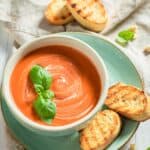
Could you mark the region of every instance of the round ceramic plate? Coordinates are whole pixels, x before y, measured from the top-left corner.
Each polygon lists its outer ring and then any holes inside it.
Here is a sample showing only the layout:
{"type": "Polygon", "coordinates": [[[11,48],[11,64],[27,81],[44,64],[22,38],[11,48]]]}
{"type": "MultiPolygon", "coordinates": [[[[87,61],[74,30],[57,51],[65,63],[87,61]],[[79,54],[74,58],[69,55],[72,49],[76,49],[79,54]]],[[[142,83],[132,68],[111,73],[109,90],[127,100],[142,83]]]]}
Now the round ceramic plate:
{"type": "MultiPolygon", "coordinates": [[[[113,44],[107,40],[101,37],[94,35],[83,33],[73,33],[68,32],[64,33],[59,33],[65,35],[72,36],[81,40],[87,43],[97,51],[104,61],[105,64],[108,70],[110,81],[110,85],[114,84],[112,83],[120,82],[120,81],[125,83],[134,85],[140,88],[142,88],[142,84],[141,79],[135,67],[126,55],[113,44]]],[[[8,108],[4,100],[2,100],[2,108],[5,120],[6,120],[8,126],[11,130],[17,139],[23,144],[30,150],[80,150],[79,139],[79,134],[78,132],[68,136],[62,137],[51,137],[40,135],[37,134],[31,131],[30,131],[23,126],[19,124],[17,120],[13,117],[8,108]]],[[[122,117],[123,124],[122,129],[119,135],[107,149],[110,150],[116,150],[122,147],[132,136],[135,132],[138,126],[138,122],[137,122],[123,118],[122,117]]]]}

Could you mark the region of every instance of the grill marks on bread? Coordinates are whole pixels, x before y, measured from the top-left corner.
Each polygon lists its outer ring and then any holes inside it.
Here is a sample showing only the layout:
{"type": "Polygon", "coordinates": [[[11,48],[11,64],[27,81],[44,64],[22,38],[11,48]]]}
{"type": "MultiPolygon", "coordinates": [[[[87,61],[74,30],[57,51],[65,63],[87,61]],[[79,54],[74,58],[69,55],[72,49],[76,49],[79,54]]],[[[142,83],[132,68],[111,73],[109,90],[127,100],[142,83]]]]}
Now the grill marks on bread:
{"type": "Polygon", "coordinates": [[[97,114],[84,130],[81,133],[80,141],[81,145],[81,148],[84,150],[102,150],[104,149],[116,138],[120,131],[121,127],[121,121],[119,116],[117,113],[110,110],[105,110],[101,112],[98,112],[97,114]]]}
{"type": "Polygon", "coordinates": [[[100,31],[104,28],[107,21],[107,17],[106,12],[102,3],[97,0],[67,0],[67,4],[68,8],[76,20],[85,27],[92,30],[96,31],[100,31]]]}
{"type": "Polygon", "coordinates": [[[105,104],[111,109],[119,113],[128,118],[138,121],[142,121],[149,118],[150,116],[150,115],[145,115],[149,113],[147,113],[147,107],[149,107],[150,109],[148,98],[144,93],[145,92],[133,86],[128,85],[121,83],[120,83],[113,85],[110,89],[109,87],[108,95],[106,99],[105,104]]]}
{"type": "Polygon", "coordinates": [[[57,25],[61,25],[71,22],[73,20],[73,16],[72,15],[68,9],[66,5],[66,0],[52,0],[50,4],[48,6],[45,12],[45,16],[48,21],[53,24],[57,25]]]}

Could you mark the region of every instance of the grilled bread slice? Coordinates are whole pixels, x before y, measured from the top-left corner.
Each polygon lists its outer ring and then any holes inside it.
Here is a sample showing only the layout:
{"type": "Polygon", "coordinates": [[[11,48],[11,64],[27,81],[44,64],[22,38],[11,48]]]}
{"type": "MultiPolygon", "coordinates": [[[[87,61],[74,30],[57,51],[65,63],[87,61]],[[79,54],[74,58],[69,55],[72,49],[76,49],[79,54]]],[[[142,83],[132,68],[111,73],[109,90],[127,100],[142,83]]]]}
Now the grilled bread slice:
{"type": "Polygon", "coordinates": [[[118,114],[115,112],[111,110],[105,110],[101,112],[98,112],[96,116],[95,116],[91,122],[89,122],[88,126],[81,132],[80,141],[81,146],[82,150],[102,150],[106,148],[118,135],[120,131],[121,127],[121,120],[118,114]]]}
{"type": "Polygon", "coordinates": [[[53,24],[57,25],[61,25],[71,22],[73,19],[73,17],[69,11],[66,5],[66,0],[52,0],[50,4],[48,6],[45,12],[45,16],[48,21],[53,24]]]}
{"type": "Polygon", "coordinates": [[[122,84],[124,83],[119,83],[114,85],[109,89],[107,98],[106,99],[105,104],[111,109],[119,113],[128,118],[138,121],[142,121],[146,119],[148,119],[148,116],[145,114],[147,114],[146,109],[149,109],[146,107],[149,107],[150,103],[148,106],[148,100],[143,91],[133,86],[122,84]]]}
{"type": "Polygon", "coordinates": [[[104,7],[102,3],[98,0],[67,0],[67,6],[70,11],[76,20],[82,25],[87,28],[97,32],[103,30],[106,24],[107,20],[107,15],[104,7]]]}

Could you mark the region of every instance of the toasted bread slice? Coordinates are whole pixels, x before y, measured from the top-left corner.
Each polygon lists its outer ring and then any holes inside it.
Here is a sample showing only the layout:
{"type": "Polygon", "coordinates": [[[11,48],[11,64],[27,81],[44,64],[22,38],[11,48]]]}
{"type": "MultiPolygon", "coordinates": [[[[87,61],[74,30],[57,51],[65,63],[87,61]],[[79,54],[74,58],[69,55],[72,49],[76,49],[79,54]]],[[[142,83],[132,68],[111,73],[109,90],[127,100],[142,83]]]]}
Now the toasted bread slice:
{"type": "Polygon", "coordinates": [[[106,99],[105,104],[111,109],[121,114],[126,117],[137,121],[142,121],[143,119],[141,118],[146,118],[142,115],[144,114],[147,107],[148,100],[143,91],[133,86],[126,85],[122,83],[118,83],[110,88],[108,92],[108,95],[106,99]]]}
{"type": "Polygon", "coordinates": [[[57,25],[61,25],[71,22],[73,20],[73,16],[72,15],[69,11],[66,5],[66,0],[52,0],[50,4],[48,6],[45,12],[45,16],[48,21],[53,24],[57,25]]]}
{"type": "Polygon", "coordinates": [[[96,116],[95,116],[91,122],[90,121],[88,125],[81,133],[80,140],[81,148],[84,150],[102,150],[106,148],[118,135],[120,131],[121,127],[121,120],[118,114],[115,112],[111,110],[105,110],[101,112],[98,112],[96,116]]]}
{"type": "Polygon", "coordinates": [[[107,21],[107,17],[105,9],[102,3],[98,0],[67,0],[67,6],[70,11],[74,17],[79,23],[85,27],[94,31],[101,31],[103,30],[105,26],[107,21]]]}

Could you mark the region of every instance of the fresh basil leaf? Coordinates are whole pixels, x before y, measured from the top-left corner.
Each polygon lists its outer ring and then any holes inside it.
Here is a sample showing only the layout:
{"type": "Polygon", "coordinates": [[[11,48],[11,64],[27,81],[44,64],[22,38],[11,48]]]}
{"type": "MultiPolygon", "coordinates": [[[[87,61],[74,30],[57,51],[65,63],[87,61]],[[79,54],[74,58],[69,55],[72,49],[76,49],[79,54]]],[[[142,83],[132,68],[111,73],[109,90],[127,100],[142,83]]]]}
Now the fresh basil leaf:
{"type": "Polygon", "coordinates": [[[118,36],[117,35],[116,41],[119,45],[124,46],[126,46],[128,43],[129,42],[124,39],[118,36]]]}
{"type": "Polygon", "coordinates": [[[44,99],[42,96],[38,96],[36,100],[34,102],[33,106],[35,110],[35,111],[41,119],[47,123],[50,123],[53,118],[55,117],[56,111],[56,104],[52,101],[48,99],[44,99]]]}
{"type": "Polygon", "coordinates": [[[42,84],[43,84],[45,90],[48,90],[50,87],[52,82],[52,78],[49,73],[45,70],[43,70],[44,75],[43,76],[42,84]]]}
{"type": "Polygon", "coordinates": [[[50,90],[45,90],[47,91],[44,91],[40,94],[44,97],[42,98],[53,100],[54,96],[55,98],[54,92],[50,90]]]}
{"type": "Polygon", "coordinates": [[[124,30],[120,32],[119,32],[118,36],[122,38],[127,41],[132,41],[134,38],[135,33],[132,31],[128,30],[124,30]]]}
{"type": "Polygon", "coordinates": [[[49,89],[52,82],[52,78],[48,72],[41,66],[37,65],[34,65],[30,71],[29,75],[30,79],[35,86],[36,87],[35,90],[38,91],[39,94],[40,90],[47,90],[49,89]]]}
{"type": "Polygon", "coordinates": [[[37,65],[34,65],[31,69],[29,75],[31,81],[32,81],[34,88],[38,95],[37,99],[34,101],[33,106],[34,109],[37,114],[41,119],[42,120],[47,123],[51,123],[52,119],[55,117],[56,111],[56,104],[52,101],[51,101],[54,97],[55,96],[53,91],[49,90],[50,86],[52,82],[52,78],[48,72],[41,66],[37,65]]]}
{"type": "Polygon", "coordinates": [[[44,87],[42,85],[38,84],[34,84],[34,88],[37,93],[40,94],[44,91],[44,87]]]}
{"type": "Polygon", "coordinates": [[[37,84],[42,85],[42,80],[41,80],[43,77],[41,72],[42,68],[42,67],[38,65],[34,65],[31,69],[29,74],[30,80],[31,80],[33,84],[37,84]]]}

